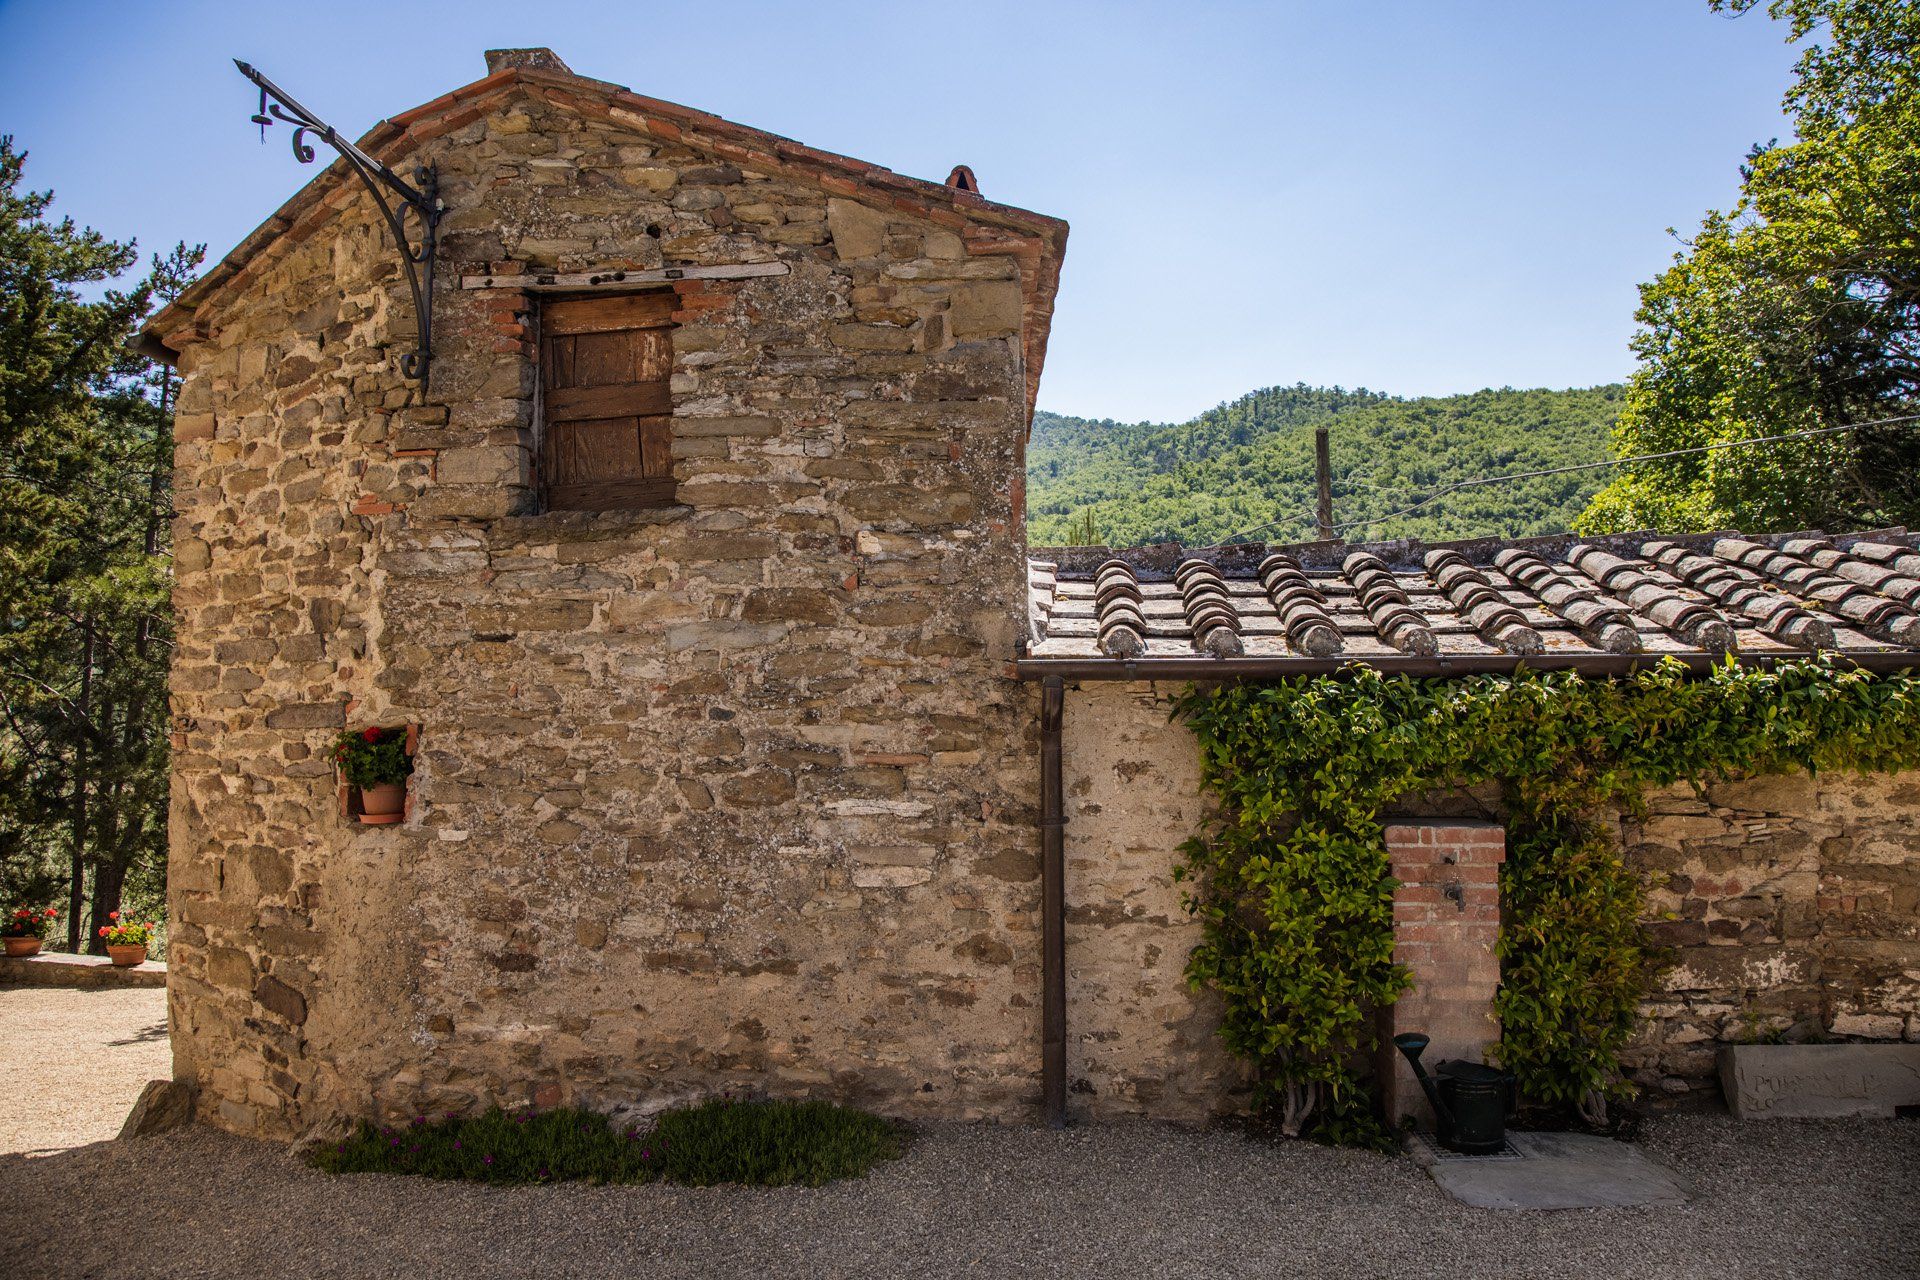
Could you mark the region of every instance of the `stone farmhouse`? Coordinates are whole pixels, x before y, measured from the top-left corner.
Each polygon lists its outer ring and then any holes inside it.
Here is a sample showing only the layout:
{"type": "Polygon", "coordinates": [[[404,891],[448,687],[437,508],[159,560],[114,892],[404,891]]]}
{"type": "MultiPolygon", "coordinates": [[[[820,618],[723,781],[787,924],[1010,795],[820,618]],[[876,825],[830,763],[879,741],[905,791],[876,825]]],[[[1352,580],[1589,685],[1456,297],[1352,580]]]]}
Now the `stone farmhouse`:
{"type": "MultiPolygon", "coordinates": [[[[1902,531],[1831,540],[1809,535],[1419,545],[1033,551],[1024,544],[1024,456],[1068,226],[982,197],[969,170],[927,183],[576,75],[544,49],[489,53],[487,77],[377,126],[359,146],[398,171],[431,164],[441,202],[425,385],[400,367],[421,326],[386,221],[342,162],[318,176],[147,328],[148,348],[179,363],[170,999],[177,1072],[213,1124],[288,1138],[340,1117],[524,1103],[611,1107],[738,1088],[834,1098],[905,1116],[1030,1118],[1137,1112],[1190,1121],[1238,1106],[1246,1084],[1181,972],[1195,936],[1169,875],[1175,849],[1205,818],[1192,736],[1168,719],[1164,694],[1189,679],[1266,678],[1355,662],[1435,675],[1537,664],[1609,673],[1666,652],[1695,664],[1833,649],[1870,666],[1913,664],[1920,649],[1920,553],[1902,531]],[[412,729],[415,765],[404,822],[362,824],[328,757],[336,734],[372,725],[412,729]]],[[[1795,1012],[1844,1035],[1920,1038],[1920,777],[1763,779],[1667,794],[1621,837],[1640,864],[1666,872],[1653,930],[1681,959],[1652,1000],[1633,1061],[1643,1083],[1683,1091],[1709,1082],[1715,1041],[1749,1008],[1795,1012]]],[[[1402,1003],[1445,1047],[1487,1040],[1499,816],[1469,795],[1409,810],[1388,836],[1407,885],[1469,890],[1405,956],[1454,975],[1402,1003]]]]}

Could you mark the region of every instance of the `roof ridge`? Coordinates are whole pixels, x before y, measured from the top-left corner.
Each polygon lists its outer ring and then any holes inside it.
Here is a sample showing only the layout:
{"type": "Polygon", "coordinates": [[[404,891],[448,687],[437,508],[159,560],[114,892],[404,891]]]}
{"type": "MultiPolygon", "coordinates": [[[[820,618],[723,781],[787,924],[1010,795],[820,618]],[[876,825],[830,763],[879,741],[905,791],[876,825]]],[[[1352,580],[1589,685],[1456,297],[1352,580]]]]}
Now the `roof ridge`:
{"type": "MultiPolygon", "coordinates": [[[[824,150],[698,109],[637,93],[617,83],[543,67],[508,66],[375,123],[355,143],[369,155],[387,164],[416,147],[481,117],[484,103],[519,88],[534,92],[558,106],[586,107],[564,99],[583,92],[604,98],[611,118],[627,111],[641,132],[673,141],[683,140],[687,130],[709,136],[686,141],[733,161],[813,182],[833,194],[857,198],[865,186],[877,202],[954,226],[988,224],[1036,238],[1042,246],[1031,265],[1037,278],[1021,281],[1033,311],[1026,323],[1037,328],[1028,334],[1029,412],[1036,392],[1068,228],[1066,221],[1013,205],[995,202],[929,179],[914,178],[857,158],[824,150]]],[[[143,324],[136,344],[153,358],[169,359],[176,353],[175,340],[193,340],[201,309],[220,305],[242,283],[255,260],[292,233],[303,236],[329,215],[328,201],[350,199],[357,189],[343,183],[351,171],[338,158],[321,169],[187,289],[143,324]]]]}

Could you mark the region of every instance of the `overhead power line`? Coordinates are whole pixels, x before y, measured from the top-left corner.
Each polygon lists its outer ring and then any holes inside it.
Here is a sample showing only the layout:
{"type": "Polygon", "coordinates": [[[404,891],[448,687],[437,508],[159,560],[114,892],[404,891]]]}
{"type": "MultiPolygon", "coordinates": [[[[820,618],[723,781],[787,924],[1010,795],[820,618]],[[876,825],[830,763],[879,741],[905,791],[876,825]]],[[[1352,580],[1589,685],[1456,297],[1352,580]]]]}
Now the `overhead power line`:
{"type": "MultiPolygon", "coordinates": [[[[1671,459],[1729,449],[1834,435],[1875,427],[1920,421],[1920,414],[1910,414],[1863,422],[1783,433],[1762,437],[1725,441],[1707,445],[1559,467],[1473,478],[1445,485],[1406,507],[1380,516],[1334,524],[1337,533],[1381,523],[1416,512],[1445,496],[1466,489],[1520,480],[1610,468],[1636,463],[1671,459]]],[[[1230,535],[1211,547],[1225,546],[1301,517],[1289,515],[1230,535]]]]}

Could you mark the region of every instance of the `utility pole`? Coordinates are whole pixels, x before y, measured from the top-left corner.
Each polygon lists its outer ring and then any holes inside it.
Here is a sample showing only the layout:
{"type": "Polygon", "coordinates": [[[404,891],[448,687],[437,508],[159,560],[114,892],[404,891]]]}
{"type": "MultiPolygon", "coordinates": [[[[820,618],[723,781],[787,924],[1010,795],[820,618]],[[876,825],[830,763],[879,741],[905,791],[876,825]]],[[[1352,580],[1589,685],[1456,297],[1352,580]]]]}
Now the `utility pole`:
{"type": "Polygon", "coordinates": [[[1329,430],[1325,427],[1319,427],[1315,433],[1316,465],[1316,488],[1317,496],[1316,515],[1317,537],[1319,541],[1332,541],[1335,537],[1332,515],[1329,430]]]}

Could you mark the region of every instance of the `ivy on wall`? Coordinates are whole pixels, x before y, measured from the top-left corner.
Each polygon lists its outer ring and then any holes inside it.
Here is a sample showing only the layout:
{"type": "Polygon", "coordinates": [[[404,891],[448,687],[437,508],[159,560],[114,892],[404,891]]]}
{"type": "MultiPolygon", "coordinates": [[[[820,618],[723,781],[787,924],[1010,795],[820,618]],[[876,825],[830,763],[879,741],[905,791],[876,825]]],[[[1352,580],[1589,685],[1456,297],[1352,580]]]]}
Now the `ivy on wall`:
{"type": "Polygon", "coordinates": [[[1283,1131],[1297,1134],[1314,1122],[1335,1133],[1365,1109],[1358,1059],[1372,1045],[1372,1014],[1408,987],[1408,973],[1392,961],[1392,888],[1382,813],[1399,796],[1436,789],[1498,783],[1507,814],[1509,850],[1502,872],[1500,1039],[1494,1051],[1528,1097],[1602,1116],[1607,1098],[1629,1091],[1617,1065],[1652,968],[1638,928],[1645,900],[1640,877],[1625,865],[1604,823],[1617,811],[1640,812],[1646,790],[1671,783],[1799,770],[1886,771],[1920,765],[1920,676],[1877,674],[1812,658],[1759,670],[1727,664],[1697,677],[1672,660],[1617,679],[1587,679],[1569,671],[1444,679],[1391,678],[1358,664],[1333,675],[1187,691],[1176,706],[1199,739],[1204,783],[1222,801],[1210,829],[1182,846],[1186,904],[1204,928],[1187,976],[1224,997],[1223,1040],[1256,1068],[1260,1105],[1275,1108],[1283,1131]]]}

